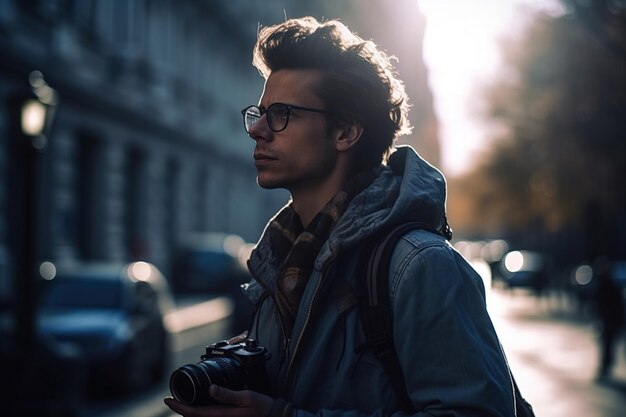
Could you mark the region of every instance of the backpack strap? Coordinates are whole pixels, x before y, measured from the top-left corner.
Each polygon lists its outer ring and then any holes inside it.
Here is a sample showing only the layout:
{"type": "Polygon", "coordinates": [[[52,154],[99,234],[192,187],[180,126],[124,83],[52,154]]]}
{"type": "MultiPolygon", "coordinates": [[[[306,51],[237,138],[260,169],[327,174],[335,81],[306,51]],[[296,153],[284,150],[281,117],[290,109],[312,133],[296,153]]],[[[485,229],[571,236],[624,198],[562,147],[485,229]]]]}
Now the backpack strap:
{"type": "MultiPolygon", "coordinates": [[[[366,293],[360,296],[358,306],[362,324],[368,344],[388,375],[394,390],[399,399],[401,407],[406,413],[412,413],[416,411],[411,401],[406,388],[406,383],[393,341],[393,326],[392,307],[390,302],[388,277],[390,261],[397,243],[402,236],[411,230],[424,229],[442,235],[449,241],[451,237],[451,231],[448,225],[440,230],[433,230],[429,225],[418,222],[409,222],[400,225],[389,231],[385,231],[370,238],[366,241],[360,253],[357,276],[360,291],[366,288],[366,293]]],[[[516,417],[535,417],[532,407],[522,396],[509,368],[509,370],[514,392],[516,417]]]]}
{"type": "Polygon", "coordinates": [[[360,253],[358,270],[359,288],[362,292],[365,287],[367,292],[359,298],[359,311],[365,335],[369,346],[388,374],[394,390],[398,396],[402,409],[409,413],[415,411],[407,392],[404,376],[395,349],[393,338],[393,321],[389,297],[388,278],[388,269],[393,251],[398,240],[408,231],[425,227],[423,223],[412,222],[399,225],[390,231],[375,236],[367,241],[360,253]]]}

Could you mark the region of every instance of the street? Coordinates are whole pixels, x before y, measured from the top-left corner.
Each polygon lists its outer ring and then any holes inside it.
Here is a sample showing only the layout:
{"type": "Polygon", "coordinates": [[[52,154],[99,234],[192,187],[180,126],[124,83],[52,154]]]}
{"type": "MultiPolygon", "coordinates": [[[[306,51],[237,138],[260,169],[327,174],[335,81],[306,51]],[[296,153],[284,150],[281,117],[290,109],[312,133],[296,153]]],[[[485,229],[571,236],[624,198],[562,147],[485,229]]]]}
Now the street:
{"type": "MultiPolygon", "coordinates": [[[[569,305],[556,306],[523,291],[507,292],[500,289],[488,291],[487,297],[488,307],[495,326],[508,357],[511,368],[523,395],[533,406],[537,417],[622,417],[626,409],[626,349],[623,339],[618,347],[617,356],[618,360],[610,382],[599,383],[595,381],[597,358],[596,331],[592,321],[579,319],[569,305]]],[[[94,411],[87,417],[173,417],[163,403],[162,398],[169,393],[166,380],[160,386],[132,400],[94,411]]],[[[178,344],[176,357],[177,365],[198,361],[206,343],[225,337],[224,331],[228,318],[185,329],[177,338],[178,344]]]]}
{"type": "Polygon", "coordinates": [[[511,293],[495,290],[488,294],[488,307],[506,353],[513,373],[524,397],[532,404],[537,417],[623,417],[626,412],[626,348],[622,339],[616,350],[617,361],[611,382],[598,383],[594,380],[598,361],[596,329],[592,321],[578,319],[572,307],[566,304],[558,307],[544,299],[537,299],[528,293],[520,291],[511,293]]]}

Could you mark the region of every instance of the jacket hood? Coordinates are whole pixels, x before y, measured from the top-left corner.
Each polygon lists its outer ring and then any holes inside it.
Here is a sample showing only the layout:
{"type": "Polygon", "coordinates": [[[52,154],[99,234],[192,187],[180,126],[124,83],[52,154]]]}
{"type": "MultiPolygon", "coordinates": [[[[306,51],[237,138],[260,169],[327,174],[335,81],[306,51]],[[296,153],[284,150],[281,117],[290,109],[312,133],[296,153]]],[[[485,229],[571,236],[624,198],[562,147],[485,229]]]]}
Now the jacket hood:
{"type": "Polygon", "coordinates": [[[347,209],[333,230],[325,246],[320,252],[316,266],[321,266],[329,257],[354,246],[373,234],[383,229],[387,229],[411,221],[419,221],[435,231],[448,226],[445,215],[446,183],[442,173],[418,155],[414,149],[408,146],[399,146],[389,159],[388,164],[379,166],[379,174],[370,186],[354,197],[347,209]],[[325,253],[326,248],[329,253],[325,253]]]}

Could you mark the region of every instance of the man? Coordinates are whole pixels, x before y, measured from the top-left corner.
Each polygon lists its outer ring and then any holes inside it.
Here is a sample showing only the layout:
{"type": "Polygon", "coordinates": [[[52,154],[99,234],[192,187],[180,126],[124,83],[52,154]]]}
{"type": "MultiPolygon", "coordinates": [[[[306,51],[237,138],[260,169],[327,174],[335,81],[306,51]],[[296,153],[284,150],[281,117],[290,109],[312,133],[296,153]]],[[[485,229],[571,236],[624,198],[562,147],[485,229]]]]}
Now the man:
{"type": "Polygon", "coordinates": [[[594,276],[597,281],[595,292],[595,310],[599,319],[600,343],[600,357],[598,371],[596,377],[597,381],[604,381],[608,379],[615,361],[614,351],[625,323],[626,319],[624,315],[624,301],[621,286],[611,276],[611,261],[605,256],[601,256],[596,258],[593,264],[593,270],[594,276]]]}
{"type": "MultiPolygon", "coordinates": [[[[397,136],[408,131],[407,100],[402,83],[396,78],[388,56],[335,20],[321,23],[312,18],[293,19],[261,30],[252,61],[267,81],[259,104],[243,110],[245,129],[256,143],[254,158],[261,188],[285,188],[291,193],[292,201],[269,222],[248,264],[254,278],[246,290],[258,309],[248,335],[272,353],[266,364],[270,382],[270,396],[251,391],[233,391],[213,385],[209,394],[222,405],[191,407],[166,399],[171,409],[185,416],[269,416],[326,417],[404,415],[387,373],[367,345],[357,307],[357,298],[364,292],[357,284],[358,255],[368,237],[414,219],[434,230],[446,230],[444,177],[408,147],[397,148],[383,166],[397,136]]],[[[405,234],[395,248],[388,270],[395,346],[415,416],[514,416],[512,380],[496,335],[485,308],[484,291],[480,278],[440,234],[418,229],[405,234]]]]}

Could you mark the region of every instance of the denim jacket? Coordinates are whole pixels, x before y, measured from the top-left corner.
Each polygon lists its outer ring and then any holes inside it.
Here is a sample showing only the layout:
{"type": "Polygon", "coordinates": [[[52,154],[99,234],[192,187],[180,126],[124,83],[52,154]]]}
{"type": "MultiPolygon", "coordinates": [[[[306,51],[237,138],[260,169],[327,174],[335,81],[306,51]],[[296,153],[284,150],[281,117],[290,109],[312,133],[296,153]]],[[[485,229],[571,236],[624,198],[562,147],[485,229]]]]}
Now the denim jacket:
{"type": "MultiPolygon", "coordinates": [[[[412,220],[420,221],[438,229],[445,223],[445,181],[441,173],[422,159],[410,147],[399,147],[372,184],[354,198],[320,251],[303,296],[292,333],[284,335],[274,300],[274,293],[280,262],[275,256],[264,233],[252,254],[248,265],[253,277],[245,291],[258,308],[249,335],[272,352],[267,364],[272,394],[292,402],[296,417],[404,416],[387,374],[367,345],[357,307],[357,297],[365,291],[356,284],[357,256],[362,242],[374,232],[412,220]]],[[[463,258],[443,237],[425,230],[407,232],[397,244],[390,262],[389,281],[396,351],[404,374],[408,393],[418,416],[514,416],[513,391],[508,367],[486,308],[483,281],[463,258]]]]}

